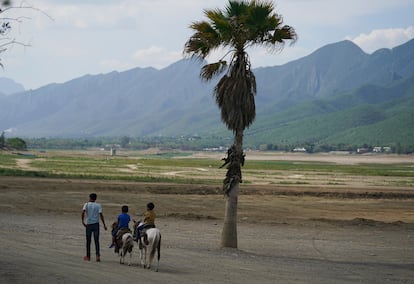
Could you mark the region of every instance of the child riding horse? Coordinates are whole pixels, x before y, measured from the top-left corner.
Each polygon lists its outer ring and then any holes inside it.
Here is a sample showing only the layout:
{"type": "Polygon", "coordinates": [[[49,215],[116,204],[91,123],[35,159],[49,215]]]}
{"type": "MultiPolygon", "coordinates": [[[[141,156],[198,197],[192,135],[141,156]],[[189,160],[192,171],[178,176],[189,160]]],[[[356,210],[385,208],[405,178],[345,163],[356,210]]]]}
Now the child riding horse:
{"type": "Polygon", "coordinates": [[[151,202],[147,204],[147,210],[144,212],[143,217],[143,222],[137,226],[135,224],[134,229],[134,240],[138,242],[139,242],[140,247],[142,246],[141,239],[141,234],[144,239],[144,243],[148,246],[148,240],[146,232],[145,234],[146,229],[153,228],[155,228],[155,220],[156,216],[153,210],[155,207],[154,203],[151,202]]]}
{"type": "Polygon", "coordinates": [[[122,213],[118,215],[117,221],[113,223],[112,228],[112,243],[109,248],[111,248],[115,246],[115,252],[118,253],[119,249],[122,245],[122,236],[126,233],[131,233],[131,231],[129,228],[130,216],[127,214],[128,210],[128,206],[124,205],[121,209],[122,213]]]}

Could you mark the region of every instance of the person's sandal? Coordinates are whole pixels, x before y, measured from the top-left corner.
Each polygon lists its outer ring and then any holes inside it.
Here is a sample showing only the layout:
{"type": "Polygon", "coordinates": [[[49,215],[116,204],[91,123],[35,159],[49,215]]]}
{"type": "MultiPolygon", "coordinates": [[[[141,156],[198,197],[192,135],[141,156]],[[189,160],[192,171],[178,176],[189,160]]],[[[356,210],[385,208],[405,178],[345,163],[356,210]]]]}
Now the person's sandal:
{"type": "Polygon", "coordinates": [[[90,261],[90,257],[86,256],[84,256],[83,259],[85,261],[90,261]]]}
{"type": "Polygon", "coordinates": [[[96,261],[99,262],[100,262],[100,256],[96,256],[96,261]]]}

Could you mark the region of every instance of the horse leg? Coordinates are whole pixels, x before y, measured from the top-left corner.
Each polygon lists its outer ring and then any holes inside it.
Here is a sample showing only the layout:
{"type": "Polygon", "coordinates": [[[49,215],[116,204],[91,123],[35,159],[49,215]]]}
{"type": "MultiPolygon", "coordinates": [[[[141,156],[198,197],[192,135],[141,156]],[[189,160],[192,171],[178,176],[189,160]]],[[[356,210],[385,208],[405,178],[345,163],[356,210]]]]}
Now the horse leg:
{"type": "Polygon", "coordinates": [[[145,269],[147,266],[147,247],[145,246],[143,250],[144,252],[143,261],[143,265],[145,269]]]}
{"type": "Polygon", "coordinates": [[[139,250],[140,254],[140,262],[141,266],[144,266],[144,248],[142,247],[141,246],[139,250]]]}
{"type": "Polygon", "coordinates": [[[123,264],[124,263],[123,252],[122,250],[120,253],[120,264],[123,264]]]}
{"type": "Polygon", "coordinates": [[[159,262],[159,255],[158,253],[157,263],[155,271],[158,272],[159,262]]]}
{"type": "Polygon", "coordinates": [[[125,258],[127,251],[127,247],[125,243],[123,242],[120,248],[120,264],[125,264],[125,258]]]}
{"type": "Polygon", "coordinates": [[[154,236],[156,237],[151,240],[151,248],[149,256],[149,262],[148,269],[150,269],[152,265],[153,259],[154,261],[155,254],[157,251],[157,264],[155,269],[156,273],[158,270],[160,255],[161,236],[160,235],[158,236],[154,236]]]}
{"type": "Polygon", "coordinates": [[[144,267],[145,269],[148,265],[148,249],[149,248],[145,247],[144,252],[144,267]]]}
{"type": "Polygon", "coordinates": [[[128,266],[132,265],[131,264],[132,258],[132,251],[133,245],[132,240],[130,243],[129,241],[129,245],[127,251],[129,253],[129,257],[128,266]]]}
{"type": "Polygon", "coordinates": [[[149,255],[148,269],[151,269],[152,264],[155,252],[155,250],[154,243],[151,244],[151,249],[149,255]]]}
{"type": "Polygon", "coordinates": [[[155,271],[158,272],[158,271],[160,256],[161,240],[161,236],[160,234],[157,246],[157,265],[155,271]]]}

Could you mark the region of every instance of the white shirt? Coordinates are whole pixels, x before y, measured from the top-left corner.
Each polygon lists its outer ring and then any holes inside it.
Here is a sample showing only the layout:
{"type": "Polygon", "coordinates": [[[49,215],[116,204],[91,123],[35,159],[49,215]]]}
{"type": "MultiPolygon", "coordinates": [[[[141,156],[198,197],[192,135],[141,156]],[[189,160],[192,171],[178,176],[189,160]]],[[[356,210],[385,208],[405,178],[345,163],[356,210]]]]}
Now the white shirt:
{"type": "Polygon", "coordinates": [[[101,212],[102,214],[102,208],[100,204],[95,202],[88,202],[84,204],[83,209],[84,210],[86,211],[86,224],[92,224],[99,223],[99,217],[101,212]]]}

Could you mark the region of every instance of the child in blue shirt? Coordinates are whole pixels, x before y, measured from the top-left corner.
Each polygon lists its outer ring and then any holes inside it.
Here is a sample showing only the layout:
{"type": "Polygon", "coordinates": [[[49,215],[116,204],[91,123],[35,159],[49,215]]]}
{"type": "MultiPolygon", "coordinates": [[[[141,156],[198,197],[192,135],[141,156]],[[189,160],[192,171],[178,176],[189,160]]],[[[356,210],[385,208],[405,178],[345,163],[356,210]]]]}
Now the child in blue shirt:
{"type": "Polygon", "coordinates": [[[112,243],[110,246],[110,248],[116,246],[116,241],[118,233],[118,232],[122,232],[122,234],[131,230],[129,228],[129,223],[131,219],[129,214],[128,213],[128,206],[124,205],[121,209],[122,213],[118,215],[117,220],[117,225],[112,231],[112,243]]]}

